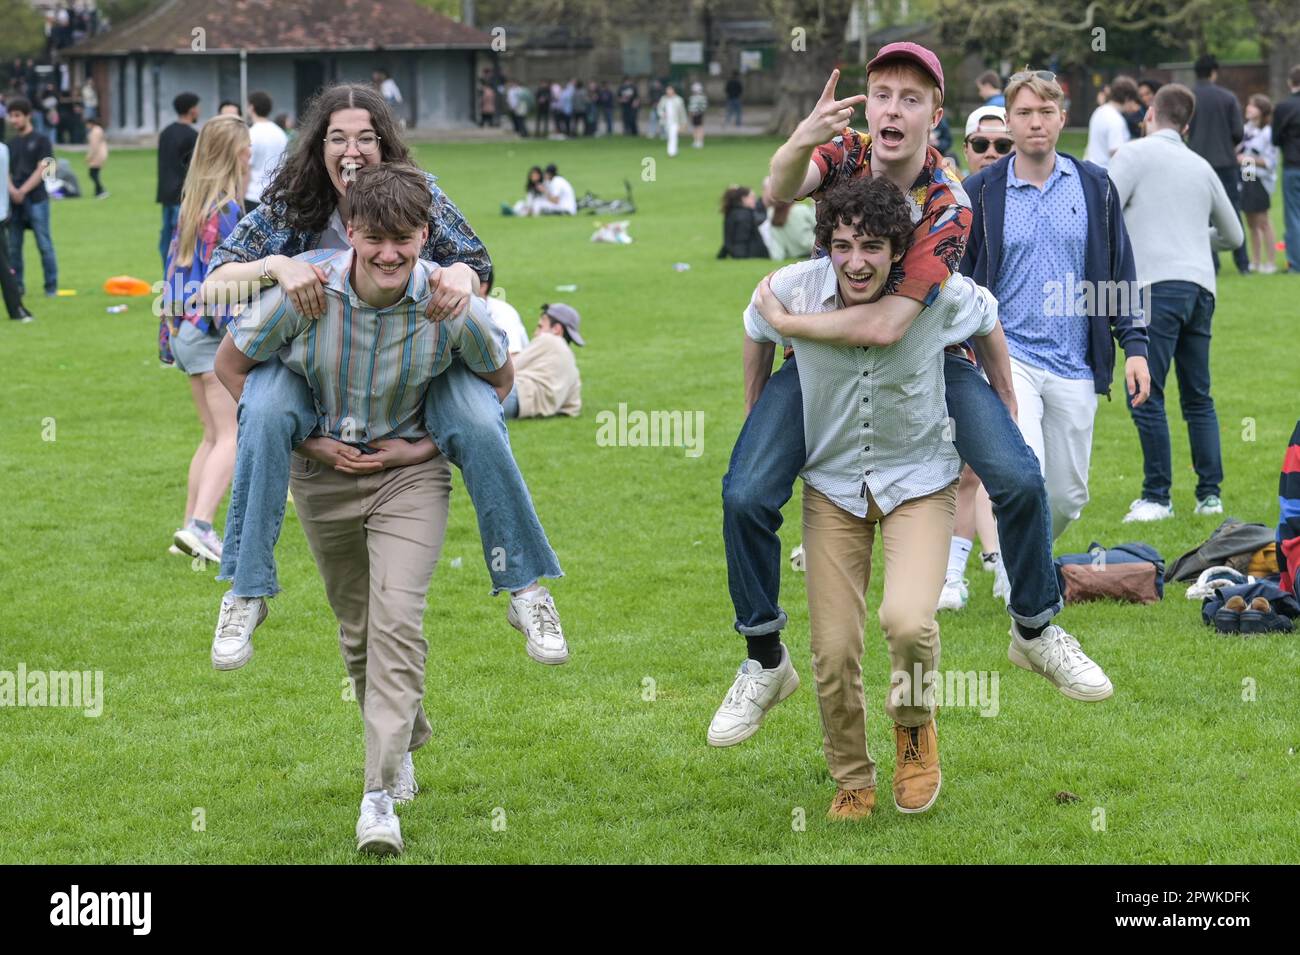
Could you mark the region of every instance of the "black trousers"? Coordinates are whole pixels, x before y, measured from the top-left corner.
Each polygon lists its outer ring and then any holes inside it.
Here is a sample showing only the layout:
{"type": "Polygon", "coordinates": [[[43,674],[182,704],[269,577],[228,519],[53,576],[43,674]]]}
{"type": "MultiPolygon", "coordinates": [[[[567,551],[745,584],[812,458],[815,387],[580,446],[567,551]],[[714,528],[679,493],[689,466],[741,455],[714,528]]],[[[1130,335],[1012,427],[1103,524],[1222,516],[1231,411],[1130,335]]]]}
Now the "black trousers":
{"type": "MultiPolygon", "coordinates": [[[[1215,167],[1215,171],[1222,183],[1235,212],[1240,220],[1241,208],[1240,204],[1241,174],[1239,166],[1234,165],[1230,167],[1215,167]]],[[[1247,247],[1248,243],[1243,241],[1242,245],[1232,252],[1234,262],[1239,271],[1246,272],[1250,265],[1247,247]]],[[[1212,252],[1215,271],[1219,271],[1219,256],[1218,252],[1212,252]]]]}
{"type": "Polygon", "coordinates": [[[3,294],[3,298],[6,309],[10,318],[17,318],[22,305],[18,283],[11,269],[9,261],[9,219],[0,220],[0,290],[3,294]]]}

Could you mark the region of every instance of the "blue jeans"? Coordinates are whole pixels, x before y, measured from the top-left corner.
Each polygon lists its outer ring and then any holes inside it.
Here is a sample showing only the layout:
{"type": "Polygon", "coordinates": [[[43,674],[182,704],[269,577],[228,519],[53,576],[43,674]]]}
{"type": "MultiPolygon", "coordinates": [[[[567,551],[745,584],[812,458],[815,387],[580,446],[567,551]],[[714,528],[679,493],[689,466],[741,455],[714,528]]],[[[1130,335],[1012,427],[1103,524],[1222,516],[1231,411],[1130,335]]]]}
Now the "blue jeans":
{"type": "Polygon", "coordinates": [[[729,99],[726,102],[724,125],[734,117],[734,123],[737,127],[741,125],[741,99],[729,99]]]}
{"type": "Polygon", "coordinates": [[[1209,355],[1215,299],[1209,291],[1194,283],[1183,281],[1169,281],[1152,284],[1148,353],[1151,387],[1148,401],[1136,407],[1127,399],[1138,432],[1144,459],[1143,499],[1169,505],[1172,479],[1170,436],[1166,415],[1164,387],[1172,361],[1175,365],[1182,414],[1187,427],[1194,468],[1198,477],[1196,500],[1220,494],[1223,475],[1218,422],[1210,387],[1209,355]]]}
{"type": "MultiPolygon", "coordinates": [[[[802,393],[794,360],[788,360],[769,380],[741,430],[723,481],[723,528],[729,587],[736,614],[735,629],[746,636],[779,632],[788,620],[778,604],[782,554],[778,532],[782,522],[781,507],[790,499],[795,479],[806,461],[802,409],[802,393]]],[[[945,357],[948,412],[955,422],[956,449],[982,480],[992,501],[1011,587],[1010,615],[1023,626],[1043,626],[1061,610],[1062,602],[1051,551],[1051,522],[1045,487],[1037,460],[1004,405],[971,362],[949,353],[945,357]]]]}
{"type": "Polygon", "coordinates": [[[1284,206],[1285,242],[1286,255],[1291,272],[1300,272],[1300,167],[1285,167],[1282,171],[1282,189],[1284,206]]]}
{"type": "Polygon", "coordinates": [[[162,227],[160,237],[159,249],[164,269],[166,268],[167,253],[178,222],[180,206],[163,204],[162,209],[162,227]]]}
{"type": "Polygon", "coordinates": [[[512,388],[502,405],[503,414],[505,418],[512,419],[519,417],[519,402],[517,392],[517,388],[512,388]]]}
{"type": "Polygon", "coordinates": [[[24,230],[30,228],[33,232],[41,260],[46,295],[54,295],[58,289],[58,275],[57,262],[50,230],[50,200],[38,202],[26,201],[19,207],[13,209],[9,223],[9,237],[12,267],[18,286],[25,290],[23,249],[24,243],[24,230]]]}
{"type": "MultiPolygon", "coordinates": [[[[425,409],[425,422],[431,437],[451,462],[461,468],[466,487],[477,514],[484,555],[493,584],[492,593],[520,590],[544,577],[557,578],[563,574],[536,515],[531,498],[511,452],[501,407],[493,388],[457,360],[430,383],[425,409]]],[[[317,426],[315,403],[306,381],[273,358],[250,371],[238,408],[237,456],[228,511],[219,580],[233,580],[232,593],[242,597],[271,596],[279,591],[273,551],[283,522],[292,450],[309,436],[317,426]]]]}

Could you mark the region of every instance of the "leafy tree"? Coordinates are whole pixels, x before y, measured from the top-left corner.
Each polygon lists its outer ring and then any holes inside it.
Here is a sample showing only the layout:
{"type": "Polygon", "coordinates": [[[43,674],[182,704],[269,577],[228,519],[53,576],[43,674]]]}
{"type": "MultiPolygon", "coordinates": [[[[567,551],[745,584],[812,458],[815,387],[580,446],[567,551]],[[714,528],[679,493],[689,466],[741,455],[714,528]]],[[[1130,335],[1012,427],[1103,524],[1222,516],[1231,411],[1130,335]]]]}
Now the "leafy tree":
{"type": "Polygon", "coordinates": [[[7,59],[34,56],[42,52],[44,45],[43,17],[31,5],[27,0],[0,0],[0,21],[4,26],[0,33],[0,58],[7,59]]]}

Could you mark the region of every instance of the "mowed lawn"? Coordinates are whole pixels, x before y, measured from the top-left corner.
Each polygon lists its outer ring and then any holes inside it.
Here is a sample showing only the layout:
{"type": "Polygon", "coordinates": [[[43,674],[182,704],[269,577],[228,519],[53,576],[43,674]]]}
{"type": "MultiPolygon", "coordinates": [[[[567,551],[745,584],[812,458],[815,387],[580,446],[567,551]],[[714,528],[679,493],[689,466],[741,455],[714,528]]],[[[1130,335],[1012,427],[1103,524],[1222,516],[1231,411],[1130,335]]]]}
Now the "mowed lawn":
{"type": "MultiPolygon", "coordinates": [[[[720,481],[743,416],[740,313],[767,262],[719,261],[719,197],[728,183],[759,185],[776,140],[716,140],[668,161],[661,142],[614,140],[422,146],[416,151],[484,239],[498,267],[498,283],[531,328],[541,302],[566,301],[582,311],[584,408],[581,418],[512,423],[511,443],[567,576],[553,586],[573,656],[563,668],[533,664],[489,588],[472,511],[460,481],[424,627],[430,643],[426,705],[436,736],[415,758],[422,794],[402,815],[408,862],[1108,862],[1263,863],[1300,861],[1296,814],[1300,740],[1300,643],[1295,636],[1221,637],[1202,625],[1198,606],[1173,584],[1161,604],[1069,606],[1059,619],[1107,669],[1117,693],[1103,704],[1078,704],[1007,661],[1008,615],[973,561],[969,609],[942,617],[943,669],[998,673],[998,715],[947,706],[939,717],[944,789],[931,813],[906,818],[892,808],[893,737],[881,705],[889,668],[877,622],[879,567],[871,589],[866,661],[870,744],[880,765],[881,808],[861,825],[831,825],[822,818],[834,792],[822,757],[802,576],[786,570],[782,600],[792,619],[785,636],[804,684],[745,745],[720,751],[705,746],[705,729],[745,653],[732,625],[721,536],[720,481]],[[581,192],[615,196],[633,181],[632,246],[591,244],[592,218],[538,221],[502,218],[499,203],[519,198],[528,165],[555,161],[581,192]],[[597,414],[619,409],[704,413],[703,450],[598,445],[597,414]]],[[[278,551],[282,587],[247,668],[219,674],[209,666],[209,647],[223,585],[166,550],[184,509],[186,468],[200,431],[182,374],[158,363],[150,298],[131,299],[126,314],[106,314],[105,277],[159,278],[153,152],[117,150],[104,173],[111,199],[59,201],[52,212],[63,286],[77,296],[42,299],[35,244],[26,242],[34,325],[0,322],[0,670],[102,670],[106,697],[101,717],[53,708],[0,708],[0,862],[358,862],[352,833],[362,786],[362,733],[319,578],[291,508],[278,551]]],[[[1212,356],[1231,516],[1275,524],[1279,462],[1296,419],[1300,278],[1223,275],[1212,356]]],[[[1120,525],[1142,477],[1137,435],[1118,391],[1097,412],[1090,504],[1057,551],[1145,539],[1171,560],[1207,538],[1219,519],[1195,517],[1186,429],[1173,411],[1176,519],[1151,526],[1120,525]]],[[[799,539],[797,491],[782,532],[787,554],[799,539]]]]}

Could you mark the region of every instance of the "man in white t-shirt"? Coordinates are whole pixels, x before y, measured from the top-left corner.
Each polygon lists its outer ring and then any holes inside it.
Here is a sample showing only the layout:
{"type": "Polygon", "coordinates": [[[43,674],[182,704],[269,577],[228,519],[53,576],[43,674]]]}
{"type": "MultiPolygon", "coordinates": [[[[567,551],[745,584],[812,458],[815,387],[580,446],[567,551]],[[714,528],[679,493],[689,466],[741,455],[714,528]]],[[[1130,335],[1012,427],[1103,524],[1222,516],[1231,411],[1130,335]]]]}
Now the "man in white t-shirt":
{"type": "Polygon", "coordinates": [[[1120,76],[1111,82],[1109,99],[1094,111],[1089,122],[1087,145],[1084,158],[1104,168],[1108,166],[1112,156],[1118,148],[1132,138],[1123,111],[1127,105],[1139,101],[1136,83],[1130,77],[1120,76]]]}
{"type": "Polygon", "coordinates": [[[487,302],[493,324],[507,335],[508,351],[512,355],[517,354],[525,349],[529,341],[528,335],[518,311],[505,300],[504,296],[495,296],[491,295],[494,285],[494,270],[490,268],[487,280],[480,280],[478,295],[487,302]]]}
{"type": "Polygon", "coordinates": [[[576,215],[576,193],[568,180],[558,174],[558,168],[553,164],[549,164],[545,171],[545,182],[546,188],[545,201],[538,204],[537,211],[542,214],[559,214],[576,215]]]}
{"type": "Polygon", "coordinates": [[[247,109],[253,121],[249,131],[251,143],[250,175],[244,203],[246,213],[250,212],[260,204],[263,192],[270,184],[287,148],[288,140],[286,133],[271,119],[272,101],[268,93],[257,91],[248,95],[247,109]]]}

